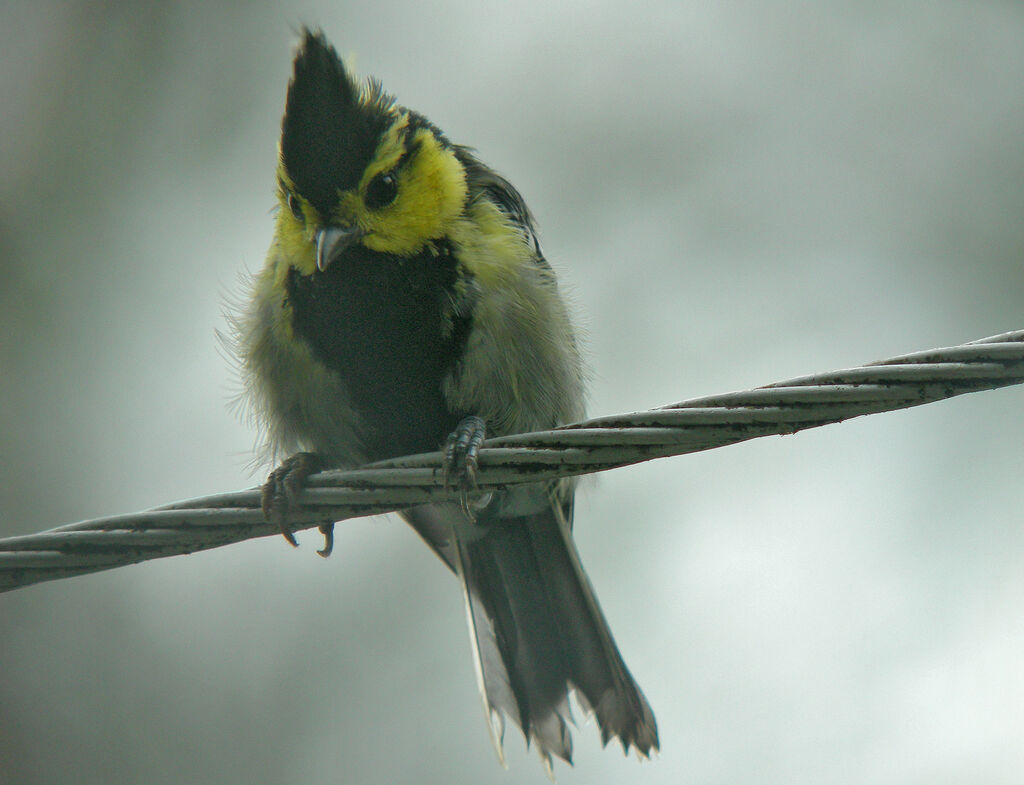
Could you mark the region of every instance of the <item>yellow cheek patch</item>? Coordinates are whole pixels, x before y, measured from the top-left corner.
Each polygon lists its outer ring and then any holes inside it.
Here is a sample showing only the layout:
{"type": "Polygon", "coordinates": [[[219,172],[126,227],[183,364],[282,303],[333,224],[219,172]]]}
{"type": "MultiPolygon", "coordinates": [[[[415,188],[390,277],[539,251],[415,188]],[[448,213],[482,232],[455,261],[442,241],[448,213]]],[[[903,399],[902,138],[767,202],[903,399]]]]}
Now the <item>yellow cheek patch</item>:
{"type": "Polygon", "coordinates": [[[275,243],[280,250],[278,255],[276,279],[278,283],[283,283],[289,267],[295,267],[301,274],[310,275],[316,269],[315,246],[311,235],[301,223],[293,216],[286,205],[279,209],[276,222],[275,243]]]}
{"type": "Polygon", "coordinates": [[[294,216],[288,203],[287,192],[295,193],[294,185],[284,169],[283,164],[278,166],[278,177],[283,189],[278,192],[279,206],[276,219],[275,243],[281,252],[277,257],[275,276],[275,283],[283,285],[289,267],[294,267],[304,274],[311,274],[316,266],[313,233],[307,228],[314,213],[313,208],[307,203],[302,203],[305,220],[301,221],[294,216]]]}
{"type": "MultiPolygon", "coordinates": [[[[443,147],[428,129],[419,129],[415,134],[411,148],[411,159],[397,171],[398,184],[397,195],[393,203],[378,210],[362,208],[358,223],[368,233],[362,244],[375,251],[405,255],[417,252],[430,241],[444,236],[454,220],[461,214],[466,197],[467,189],[464,170],[452,151],[443,147]]],[[[374,165],[367,170],[375,175],[387,167],[374,165]]]]}

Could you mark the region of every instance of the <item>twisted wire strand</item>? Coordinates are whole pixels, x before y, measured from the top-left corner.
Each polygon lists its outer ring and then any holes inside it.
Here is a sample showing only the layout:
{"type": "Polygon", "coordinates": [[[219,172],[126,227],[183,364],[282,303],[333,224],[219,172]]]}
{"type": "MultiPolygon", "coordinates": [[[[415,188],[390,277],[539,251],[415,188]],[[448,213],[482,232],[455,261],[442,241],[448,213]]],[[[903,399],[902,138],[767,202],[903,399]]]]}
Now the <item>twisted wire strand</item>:
{"type": "MultiPolygon", "coordinates": [[[[1024,383],[1024,329],[948,348],[912,353],[852,368],[798,378],[743,391],[698,398],[647,411],[601,417],[547,431],[487,439],[479,455],[478,490],[499,490],[512,485],[596,472],[658,458],[696,452],[769,435],[789,434],[859,416],[921,405],[971,392],[1024,383]]],[[[40,582],[95,572],[152,559],[191,553],[280,532],[262,516],[258,488],[186,500],[143,512],[88,520],[29,535],[0,539],[0,591],[40,582]]],[[[459,492],[445,487],[441,453],[431,453],[385,461],[355,470],[323,472],[311,478],[289,520],[295,530],[314,527],[320,523],[389,512],[426,503],[457,499],[459,492]]]]}

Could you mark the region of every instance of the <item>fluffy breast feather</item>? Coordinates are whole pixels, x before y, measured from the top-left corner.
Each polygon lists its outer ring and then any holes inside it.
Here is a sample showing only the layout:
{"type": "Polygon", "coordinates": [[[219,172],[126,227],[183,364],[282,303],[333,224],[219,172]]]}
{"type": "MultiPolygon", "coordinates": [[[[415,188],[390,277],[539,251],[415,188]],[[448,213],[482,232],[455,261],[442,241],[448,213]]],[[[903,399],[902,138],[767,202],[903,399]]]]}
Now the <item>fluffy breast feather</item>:
{"type": "Polygon", "coordinates": [[[254,420],[259,428],[262,445],[261,457],[271,463],[300,450],[322,453],[340,465],[357,465],[367,460],[359,451],[360,421],[340,377],[315,360],[310,349],[294,336],[285,299],[285,291],[277,274],[278,261],[272,247],[267,266],[253,279],[251,296],[244,309],[232,316],[234,348],[240,364],[246,396],[254,420]]]}
{"type": "Polygon", "coordinates": [[[453,233],[457,255],[471,272],[476,292],[472,323],[464,354],[444,382],[443,392],[452,407],[480,414],[486,421],[492,436],[543,429],[584,417],[584,371],[570,317],[553,272],[534,246],[532,235],[512,223],[509,217],[488,200],[471,207],[468,217],[453,233]]]}

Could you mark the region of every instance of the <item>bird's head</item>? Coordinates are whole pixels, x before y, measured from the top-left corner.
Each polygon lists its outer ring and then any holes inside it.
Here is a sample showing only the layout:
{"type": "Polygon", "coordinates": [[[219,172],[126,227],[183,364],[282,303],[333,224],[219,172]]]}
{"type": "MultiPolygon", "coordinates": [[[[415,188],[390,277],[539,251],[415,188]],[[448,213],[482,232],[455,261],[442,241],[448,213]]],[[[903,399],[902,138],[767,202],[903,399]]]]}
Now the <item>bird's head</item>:
{"type": "Polygon", "coordinates": [[[444,236],[463,210],[467,194],[466,174],[451,145],[424,117],[398,106],[375,82],[359,83],[352,77],[322,33],[304,30],[288,91],[280,145],[277,240],[292,266],[305,275],[324,270],[358,243],[372,251],[401,256],[416,254],[432,241],[444,236]]]}

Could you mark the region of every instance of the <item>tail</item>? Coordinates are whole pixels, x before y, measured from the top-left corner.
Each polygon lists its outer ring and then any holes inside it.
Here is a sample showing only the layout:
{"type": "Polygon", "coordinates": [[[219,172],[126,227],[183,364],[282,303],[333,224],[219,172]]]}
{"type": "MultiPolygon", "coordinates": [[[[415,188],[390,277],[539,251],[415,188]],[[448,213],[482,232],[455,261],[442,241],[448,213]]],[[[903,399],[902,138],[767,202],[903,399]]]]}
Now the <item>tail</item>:
{"type": "Polygon", "coordinates": [[[457,536],[452,560],[464,587],[471,634],[475,647],[478,677],[498,754],[502,757],[503,713],[520,726],[529,741],[534,741],[549,771],[553,755],[571,763],[572,739],[566,722],[571,720],[567,693],[574,688],[581,705],[595,716],[605,744],[616,736],[627,753],[632,745],[645,758],[659,747],[656,721],[644,696],[623,662],[576,552],[570,529],[572,502],[561,504],[553,500],[542,511],[519,517],[501,517],[486,510],[476,520],[477,538],[457,536]]]}

